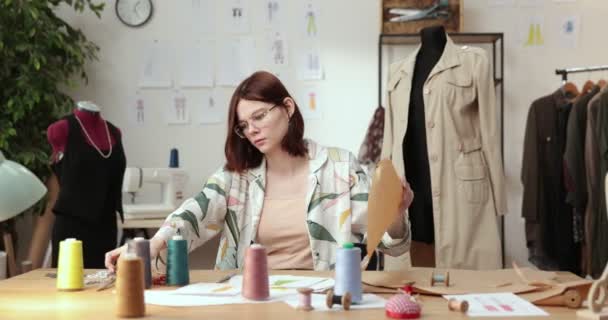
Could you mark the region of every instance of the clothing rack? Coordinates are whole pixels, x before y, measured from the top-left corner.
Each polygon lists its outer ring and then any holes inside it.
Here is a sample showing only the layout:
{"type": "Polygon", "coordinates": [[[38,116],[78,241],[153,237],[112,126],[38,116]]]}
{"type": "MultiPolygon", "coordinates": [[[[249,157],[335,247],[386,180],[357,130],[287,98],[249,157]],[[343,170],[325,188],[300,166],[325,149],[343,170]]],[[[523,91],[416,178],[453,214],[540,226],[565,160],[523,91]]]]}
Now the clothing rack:
{"type": "Polygon", "coordinates": [[[561,75],[562,77],[562,81],[565,82],[568,80],[568,74],[571,73],[591,72],[608,70],[608,65],[605,65],[601,66],[579,67],[572,68],[558,69],[555,70],[556,75],[561,75]]]}

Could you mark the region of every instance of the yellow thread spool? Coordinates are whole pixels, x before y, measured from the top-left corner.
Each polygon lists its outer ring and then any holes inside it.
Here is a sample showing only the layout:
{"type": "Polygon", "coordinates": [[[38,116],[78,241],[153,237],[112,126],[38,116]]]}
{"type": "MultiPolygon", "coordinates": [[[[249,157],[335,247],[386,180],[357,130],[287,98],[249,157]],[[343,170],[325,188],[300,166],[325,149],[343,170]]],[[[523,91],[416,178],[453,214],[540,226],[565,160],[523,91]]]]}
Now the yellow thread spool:
{"type": "Polygon", "coordinates": [[[68,238],[60,242],[58,264],[57,283],[57,289],[64,291],[73,291],[82,290],[84,287],[84,275],[82,242],[73,238],[68,238]]]}
{"type": "Polygon", "coordinates": [[[133,318],[145,316],[144,284],[144,271],[143,260],[133,253],[127,252],[119,259],[117,268],[116,291],[116,313],[118,317],[124,317],[133,318]]]}

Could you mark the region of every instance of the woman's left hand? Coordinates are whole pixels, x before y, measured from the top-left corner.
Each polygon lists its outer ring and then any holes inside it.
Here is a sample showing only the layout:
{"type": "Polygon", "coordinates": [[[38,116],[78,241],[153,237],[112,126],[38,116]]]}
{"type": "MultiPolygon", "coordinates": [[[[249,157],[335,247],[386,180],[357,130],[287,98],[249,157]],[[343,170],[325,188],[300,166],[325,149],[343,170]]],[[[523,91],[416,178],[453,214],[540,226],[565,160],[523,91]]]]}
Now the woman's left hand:
{"type": "Polygon", "coordinates": [[[409,184],[402,176],[401,180],[403,192],[403,196],[402,201],[398,210],[402,213],[410,206],[413,201],[414,197],[414,193],[409,184]]]}
{"type": "Polygon", "coordinates": [[[399,212],[396,217],[394,222],[390,225],[387,231],[391,237],[396,238],[401,238],[405,235],[404,222],[406,209],[410,206],[414,198],[414,193],[409,184],[404,178],[401,178],[403,194],[402,200],[399,207],[399,212]]]}

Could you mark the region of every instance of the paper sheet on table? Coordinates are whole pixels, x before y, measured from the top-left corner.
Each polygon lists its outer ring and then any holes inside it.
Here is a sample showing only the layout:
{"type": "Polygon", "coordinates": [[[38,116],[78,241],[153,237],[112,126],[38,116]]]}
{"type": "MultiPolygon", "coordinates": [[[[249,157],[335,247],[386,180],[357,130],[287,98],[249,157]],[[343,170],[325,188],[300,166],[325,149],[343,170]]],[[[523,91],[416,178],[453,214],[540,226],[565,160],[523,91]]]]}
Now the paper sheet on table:
{"type": "Polygon", "coordinates": [[[165,306],[180,307],[203,306],[237,304],[249,304],[260,303],[279,302],[291,296],[297,296],[294,289],[294,293],[286,294],[276,294],[271,293],[269,299],[262,301],[257,301],[249,300],[241,296],[240,294],[232,296],[208,296],[185,294],[176,294],[174,290],[145,290],[145,303],[147,304],[165,306]]]}
{"type": "Polygon", "coordinates": [[[173,294],[182,295],[190,295],[211,296],[215,296],[219,297],[224,296],[234,296],[240,294],[242,288],[238,287],[238,288],[226,283],[194,283],[175,290],[174,289],[173,294]]]}
{"type": "Polygon", "coordinates": [[[368,202],[367,258],[371,257],[377,246],[380,242],[385,232],[390,225],[396,218],[399,213],[398,211],[403,195],[403,190],[401,182],[390,160],[385,159],[380,161],[374,173],[368,202]]]}
{"type": "MultiPolygon", "coordinates": [[[[386,300],[379,296],[372,294],[364,294],[363,297],[362,302],[358,304],[352,304],[350,308],[355,310],[359,309],[365,309],[384,308],[385,306],[386,300]]],[[[343,311],[342,306],[336,306],[330,310],[326,304],[326,295],[314,294],[311,297],[311,304],[314,308],[314,311],[343,311]]],[[[284,302],[294,308],[298,307],[299,301],[298,296],[293,296],[284,300],[284,302]]]]}
{"type": "MultiPolygon", "coordinates": [[[[297,288],[306,287],[313,289],[315,291],[322,291],[333,286],[335,282],[331,278],[285,275],[271,275],[269,278],[270,292],[271,296],[276,295],[288,295],[297,293],[297,288]]],[[[242,288],[243,277],[239,275],[231,278],[229,284],[236,288],[242,288]]]]}
{"type": "Polygon", "coordinates": [[[536,316],[548,316],[549,314],[543,310],[535,306],[531,303],[519,297],[512,293],[491,293],[487,294],[448,295],[443,296],[448,300],[452,298],[456,299],[460,301],[465,300],[469,303],[469,308],[467,312],[467,316],[472,317],[493,317],[536,316]]]}

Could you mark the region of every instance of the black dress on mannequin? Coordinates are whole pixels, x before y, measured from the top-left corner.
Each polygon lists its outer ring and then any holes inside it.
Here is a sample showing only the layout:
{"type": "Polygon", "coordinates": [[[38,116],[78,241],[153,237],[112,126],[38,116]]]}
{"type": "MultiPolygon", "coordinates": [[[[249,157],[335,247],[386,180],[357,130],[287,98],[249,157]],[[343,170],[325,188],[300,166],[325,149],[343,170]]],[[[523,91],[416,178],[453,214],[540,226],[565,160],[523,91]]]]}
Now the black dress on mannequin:
{"type": "Polygon", "coordinates": [[[430,172],[426,136],[425,106],[423,96],[423,89],[428,76],[442,55],[447,40],[445,30],[442,26],[425,28],[421,30],[421,47],[417,55],[413,75],[411,88],[407,130],[403,142],[403,155],[406,178],[415,194],[414,200],[409,208],[409,215],[411,226],[412,240],[432,244],[434,240],[434,227],[430,172]]]}

